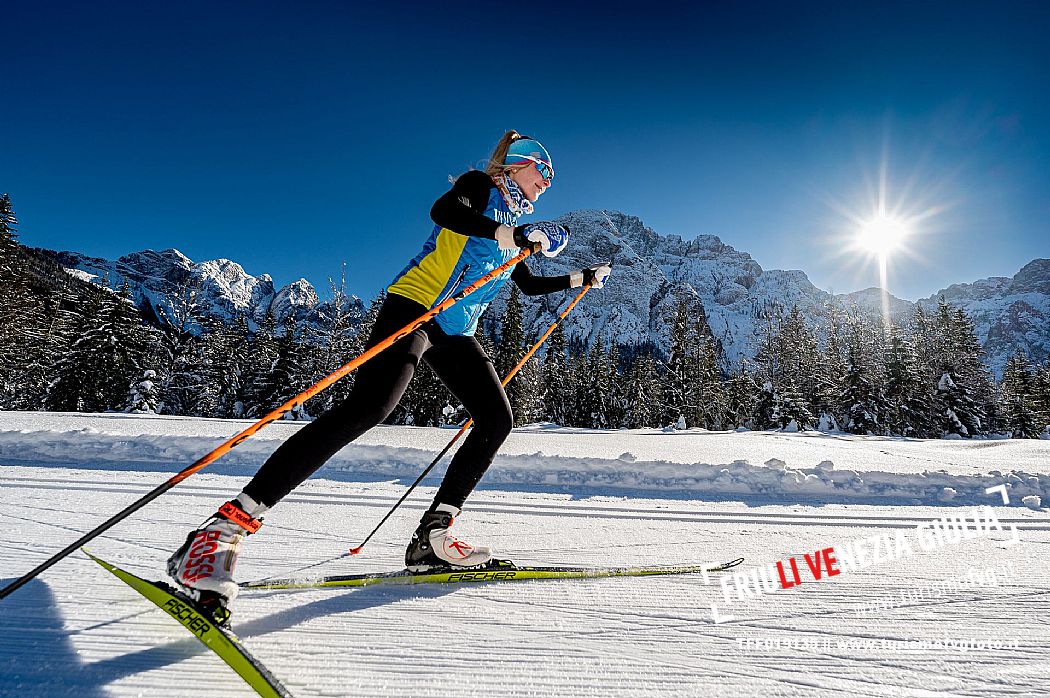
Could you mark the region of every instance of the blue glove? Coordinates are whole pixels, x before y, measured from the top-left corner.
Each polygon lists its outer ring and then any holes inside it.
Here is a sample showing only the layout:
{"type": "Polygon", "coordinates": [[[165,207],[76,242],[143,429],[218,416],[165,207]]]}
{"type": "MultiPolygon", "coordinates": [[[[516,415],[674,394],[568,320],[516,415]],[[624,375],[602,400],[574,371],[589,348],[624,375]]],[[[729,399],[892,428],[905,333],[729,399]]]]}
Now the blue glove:
{"type": "Polygon", "coordinates": [[[548,257],[554,257],[567,246],[570,232],[568,228],[551,222],[542,222],[521,226],[517,226],[514,230],[515,240],[520,247],[526,247],[531,241],[540,243],[542,253],[548,257]]]}

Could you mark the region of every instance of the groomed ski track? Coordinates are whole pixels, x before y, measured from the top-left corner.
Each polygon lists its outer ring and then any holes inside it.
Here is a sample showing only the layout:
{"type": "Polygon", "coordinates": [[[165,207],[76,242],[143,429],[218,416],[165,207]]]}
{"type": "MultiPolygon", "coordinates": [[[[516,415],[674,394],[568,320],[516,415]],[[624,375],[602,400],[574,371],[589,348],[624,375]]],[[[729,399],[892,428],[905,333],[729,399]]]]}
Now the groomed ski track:
{"type": "MultiPolygon", "coordinates": [[[[722,608],[737,619],[715,624],[710,604],[722,602],[722,592],[698,576],[288,591],[244,591],[235,608],[234,629],[253,653],[297,696],[525,695],[590,696],[1007,696],[1045,695],[1050,659],[1050,524],[1045,511],[989,499],[1001,523],[1017,526],[1021,544],[995,533],[761,597],[751,605],[722,608]],[[973,584],[914,600],[900,599],[901,592],[992,568],[1006,570],[995,583],[973,584]],[[995,641],[1008,647],[908,649],[897,641],[995,641]],[[878,601],[902,604],[873,609],[878,601]]],[[[792,502],[773,492],[764,500],[638,489],[501,484],[479,490],[456,528],[464,537],[484,540],[523,565],[641,565],[715,561],[743,555],[746,569],[883,532],[912,534],[917,524],[942,516],[968,514],[972,504],[944,506],[933,502],[792,502]]],[[[83,556],[75,555],[0,602],[0,696],[253,696],[238,677],[174,623],[83,556]]],[[[186,464],[136,458],[135,420],[111,415],[77,418],[85,443],[122,438],[128,457],[73,465],[77,452],[70,446],[24,460],[12,456],[12,444],[33,442],[26,415],[0,414],[4,466],[0,471],[0,580],[10,581],[186,464]],[[114,421],[123,432],[105,432],[114,421]]],[[[264,529],[248,542],[237,573],[241,580],[288,574],[303,565],[338,555],[362,536],[403,491],[403,483],[345,466],[320,472],[266,517],[264,529]]],[[[160,579],[165,558],[191,527],[244,485],[250,466],[203,471],[92,544],[97,553],[141,576],[160,579]]],[[[404,543],[433,489],[424,487],[390,520],[360,557],[316,569],[322,575],[399,568],[404,543]]],[[[837,451],[859,462],[867,449],[914,459],[928,452],[941,461],[954,444],[831,437],[837,451]]],[[[773,435],[788,466],[813,467],[813,436],[773,435]]],[[[611,449],[644,457],[646,444],[662,439],[687,443],[682,434],[610,433],[611,449]]],[[[1008,445],[1029,471],[1050,474],[1050,442],[1008,445]]],[[[572,460],[570,432],[536,434],[535,449],[572,460]]],[[[397,439],[435,441],[449,430],[389,430],[397,439]]],[[[150,451],[164,446],[164,420],[145,420],[150,451]]],[[[987,462],[968,462],[963,448],[951,473],[991,472],[987,462]]],[[[42,426],[38,442],[75,444],[73,435],[42,426]]],[[[168,429],[174,442],[198,427],[184,420],[168,429]]],[[[726,435],[720,449],[739,439],[743,452],[758,435],[726,435]]],[[[704,459],[707,453],[682,453],[684,464],[704,459]]],[[[1019,466],[1007,456],[997,469],[1006,472],[1019,466]]]]}

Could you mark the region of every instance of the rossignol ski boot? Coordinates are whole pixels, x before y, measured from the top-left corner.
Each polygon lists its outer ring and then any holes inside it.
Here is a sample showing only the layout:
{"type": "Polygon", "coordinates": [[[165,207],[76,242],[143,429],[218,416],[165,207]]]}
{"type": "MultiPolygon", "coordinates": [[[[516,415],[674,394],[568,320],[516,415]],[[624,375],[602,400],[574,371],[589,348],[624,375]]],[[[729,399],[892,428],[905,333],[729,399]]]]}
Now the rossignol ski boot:
{"type": "Polygon", "coordinates": [[[167,571],[183,591],[203,609],[210,612],[221,625],[229,618],[228,605],[236,598],[239,588],[232,576],[243,538],[258,531],[262,523],[259,516],[268,509],[243,493],[236,498],[222,505],[214,516],[207,520],[202,527],[190,533],[183,544],[167,561],[167,571]]]}

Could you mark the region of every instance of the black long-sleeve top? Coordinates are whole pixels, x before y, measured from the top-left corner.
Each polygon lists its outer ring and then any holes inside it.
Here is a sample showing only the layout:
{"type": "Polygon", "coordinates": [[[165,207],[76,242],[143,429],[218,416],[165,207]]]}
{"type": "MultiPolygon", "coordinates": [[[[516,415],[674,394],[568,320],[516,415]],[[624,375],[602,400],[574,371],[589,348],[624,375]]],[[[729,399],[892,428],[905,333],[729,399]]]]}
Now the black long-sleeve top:
{"type": "MultiPolygon", "coordinates": [[[[437,199],[431,209],[431,218],[436,224],[462,235],[494,239],[500,223],[483,215],[495,184],[489,175],[479,170],[471,170],[459,177],[450,190],[437,199]]],[[[534,275],[523,260],[514,267],[511,278],[525,295],[541,295],[570,289],[570,277],[566,275],[547,277],[534,275]]]]}

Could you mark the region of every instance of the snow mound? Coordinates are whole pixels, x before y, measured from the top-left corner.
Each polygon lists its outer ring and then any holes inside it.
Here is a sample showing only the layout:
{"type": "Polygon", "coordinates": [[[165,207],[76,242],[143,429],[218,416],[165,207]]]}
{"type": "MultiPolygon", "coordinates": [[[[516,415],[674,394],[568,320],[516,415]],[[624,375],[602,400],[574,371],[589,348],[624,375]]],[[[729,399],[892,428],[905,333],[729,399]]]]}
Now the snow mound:
{"type": "MultiPolygon", "coordinates": [[[[486,474],[484,484],[527,488],[544,487],[597,490],[621,495],[632,491],[688,493],[776,502],[816,501],[821,502],[902,500],[910,504],[954,504],[988,503],[987,488],[1006,484],[1013,503],[1035,508],[1050,495],[1050,474],[1015,470],[965,474],[942,471],[900,472],[838,468],[827,458],[810,467],[793,466],[776,457],[757,465],[741,459],[728,462],[679,462],[640,458],[629,450],[612,457],[553,455],[538,451],[513,454],[501,453],[486,474]]],[[[132,464],[158,463],[176,471],[220,445],[228,437],[204,436],[196,432],[214,420],[180,419],[171,423],[182,425],[180,433],[131,434],[114,426],[116,415],[85,416],[76,429],[65,429],[40,417],[41,430],[0,427],[0,462],[15,464],[88,464],[113,470],[132,464]]],[[[341,450],[318,474],[339,472],[385,478],[414,479],[437,450],[407,446],[354,443],[341,450]]],[[[275,448],[276,443],[290,432],[269,431],[246,441],[225,456],[212,470],[238,469],[253,473],[275,448]]],[[[662,437],[659,433],[638,438],[676,438],[678,432],[662,437]]]]}

